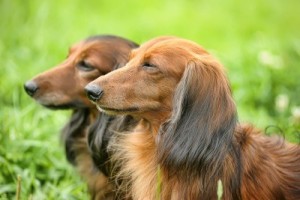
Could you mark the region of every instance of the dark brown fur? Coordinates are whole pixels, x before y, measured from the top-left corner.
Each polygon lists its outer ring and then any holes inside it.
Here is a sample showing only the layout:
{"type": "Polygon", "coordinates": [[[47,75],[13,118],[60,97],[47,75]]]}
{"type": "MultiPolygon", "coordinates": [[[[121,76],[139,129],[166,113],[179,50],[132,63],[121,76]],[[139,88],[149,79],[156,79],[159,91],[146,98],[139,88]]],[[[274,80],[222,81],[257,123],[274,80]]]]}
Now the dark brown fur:
{"type": "Polygon", "coordinates": [[[118,169],[116,179],[123,180],[119,189],[128,196],[138,200],[167,199],[177,200],[186,199],[190,200],[199,199],[217,199],[217,184],[220,179],[223,186],[223,199],[300,199],[300,146],[289,144],[283,140],[264,136],[249,126],[240,126],[237,122],[236,106],[232,98],[229,84],[221,64],[197,44],[186,40],[173,37],[162,37],[151,40],[132,52],[130,61],[123,67],[97,79],[89,84],[103,88],[103,94],[100,99],[95,102],[100,110],[113,115],[130,115],[139,123],[127,131],[117,131],[115,138],[109,145],[118,169]]]}
{"type": "Polygon", "coordinates": [[[105,164],[108,158],[106,147],[110,136],[107,128],[110,124],[112,118],[98,112],[96,108],[85,95],[84,88],[87,84],[98,77],[107,73],[123,65],[128,61],[129,53],[132,49],[138,47],[135,43],[119,37],[107,35],[100,35],[91,37],[76,44],[70,48],[69,54],[65,61],[53,68],[36,76],[32,81],[39,87],[32,97],[38,102],[44,106],[53,109],[72,109],[73,113],[69,121],[62,130],[62,137],[66,152],[66,156],[69,162],[75,165],[81,176],[86,180],[93,200],[107,199],[111,199],[115,198],[114,188],[107,176],[107,167],[105,164]],[[97,138],[89,140],[89,145],[87,143],[87,137],[97,134],[97,138]]]}

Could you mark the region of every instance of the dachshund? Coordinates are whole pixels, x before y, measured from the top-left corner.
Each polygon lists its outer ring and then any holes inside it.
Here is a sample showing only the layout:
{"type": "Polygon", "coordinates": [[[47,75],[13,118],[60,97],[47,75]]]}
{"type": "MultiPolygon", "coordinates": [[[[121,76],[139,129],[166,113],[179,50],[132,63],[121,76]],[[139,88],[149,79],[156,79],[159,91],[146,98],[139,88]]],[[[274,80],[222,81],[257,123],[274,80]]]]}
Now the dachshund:
{"type": "Polygon", "coordinates": [[[114,199],[113,185],[108,180],[105,163],[108,159],[106,151],[106,145],[109,139],[107,128],[112,120],[112,117],[108,117],[104,114],[100,114],[94,104],[91,103],[85,94],[84,87],[93,80],[105,74],[126,64],[127,60],[128,62],[130,50],[139,46],[133,42],[123,38],[110,35],[99,35],[90,37],[76,44],[70,48],[69,53],[65,61],[53,68],[36,76],[36,77],[24,84],[25,91],[39,103],[47,108],[54,109],[72,109],[73,113],[69,121],[62,130],[62,137],[65,149],[67,160],[76,167],[80,174],[87,182],[92,199],[114,199]],[[95,146],[93,139],[87,140],[90,136],[97,134],[97,143],[95,146]],[[96,155],[92,153],[95,147],[101,154],[96,155]]]}
{"type": "Polygon", "coordinates": [[[85,89],[88,96],[97,106],[99,110],[111,115],[130,116],[136,120],[137,124],[126,131],[116,130],[108,146],[112,159],[113,164],[118,170],[114,178],[122,180],[117,190],[124,192],[126,197],[138,200],[170,199],[174,200],[223,199],[230,200],[247,199],[267,200],[280,199],[288,199],[293,200],[300,199],[300,146],[285,142],[282,138],[266,137],[250,125],[242,125],[238,123],[236,106],[231,93],[231,89],[223,67],[214,57],[196,43],[181,38],[164,36],[153,39],[145,43],[139,48],[132,50],[129,62],[125,66],[106,75],[102,76],[88,84],[85,89]],[[218,186],[222,183],[222,198],[218,193],[218,186]]]}

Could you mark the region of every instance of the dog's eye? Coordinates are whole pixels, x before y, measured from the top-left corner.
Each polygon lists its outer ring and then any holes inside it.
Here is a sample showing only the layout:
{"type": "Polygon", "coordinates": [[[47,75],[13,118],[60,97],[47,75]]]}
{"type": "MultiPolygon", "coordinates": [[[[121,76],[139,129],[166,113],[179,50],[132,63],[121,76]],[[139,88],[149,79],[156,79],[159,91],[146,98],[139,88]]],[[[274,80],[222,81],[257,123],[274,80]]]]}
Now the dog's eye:
{"type": "Polygon", "coordinates": [[[155,66],[147,62],[143,64],[143,67],[147,68],[151,67],[155,67],[155,66]]]}
{"type": "Polygon", "coordinates": [[[95,69],[95,68],[85,61],[84,60],[80,61],[77,65],[77,68],[82,71],[91,71],[95,69]]]}
{"type": "Polygon", "coordinates": [[[156,72],[160,70],[154,65],[150,63],[146,62],[142,65],[143,69],[144,69],[149,72],[156,72]]]}

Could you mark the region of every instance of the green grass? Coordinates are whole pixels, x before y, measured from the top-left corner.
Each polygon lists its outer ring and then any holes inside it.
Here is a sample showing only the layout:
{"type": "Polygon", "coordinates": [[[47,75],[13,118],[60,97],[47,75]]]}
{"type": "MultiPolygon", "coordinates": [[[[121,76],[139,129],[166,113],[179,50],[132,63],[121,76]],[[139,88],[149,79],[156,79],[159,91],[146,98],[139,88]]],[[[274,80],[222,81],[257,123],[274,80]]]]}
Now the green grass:
{"type": "MultiPolygon", "coordinates": [[[[70,114],[66,111],[50,111],[38,105],[24,93],[22,85],[27,80],[39,73],[57,64],[64,59],[70,45],[90,35],[108,33],[126,37],[140,43],[159,35],[175,35],[196,41],[216,56],[226,66],[238,108],[240,121],[252,123],[263,129],[271,124],[283,129],[288,140],[295,142],[299,141],[300,119],[296,112],[300,105],[300,19],[299,15],[300,1],[296,0],[277,1],[271,0],[255,0],[251,1],[225,0],[208,1],[200,0],[152,0],[102,1],[56,0],[48,1],[32,0],[28,1],[18,0],[0,0],[0,65],[1,69],[0,78],[0,200],[15,198],[18,174],[22,179],[21,199],[78,199],[88,199],[85,186],[72,167],[65,161],[63,149],[59,142],[59,132],[70,114]],[[288,99],[288,103],[279,110],[275,100],[280,97],[284,100],[288,99]]],[[[272,128],[267,132],[278,131],[278,128],[272,128]]]]}

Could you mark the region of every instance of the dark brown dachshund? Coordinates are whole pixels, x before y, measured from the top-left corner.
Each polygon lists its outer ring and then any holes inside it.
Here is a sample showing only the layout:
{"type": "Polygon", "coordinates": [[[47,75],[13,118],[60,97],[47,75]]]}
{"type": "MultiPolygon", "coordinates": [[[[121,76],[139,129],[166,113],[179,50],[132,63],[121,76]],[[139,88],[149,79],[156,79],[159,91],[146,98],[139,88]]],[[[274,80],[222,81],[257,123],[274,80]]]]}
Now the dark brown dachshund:
{"type": "Polygon", "coordinates": [[[25,91],[39,103],[48,108],[55,109],[72,109],[73,113],[70,120],[65,126],[62,132],[62,136],[65,146],[67,159],[76,166],[79,172],[88,183],[88,187],[91,193],[92,199],[107,199],[114,198],[113,186],[107,181],[105,163],[107,159],[106,145],[109,138],[105,135],[107,127],[112,119],[100,113],[85,95],[84,88],[89,82],[121,66],[125,65],[129,57],[129,53],[132,49],[138,47],[135,43],[119,37],[107,35],[100,36],[94,36],[82,41],[70,48],[69,54],[65,61],[57,66],[45,72],[38,75],[24,85],[25,91]],[[91,154],[87,144],[87,139],[88,135],[91,139],[89,140],[92,150],[101,154],[91,154]]]}
{"type": "Polygon", "coordinates": [[[250,126],[238,124],[237,119],[236,107],[232,97],[231,90],[222,65],[201,47],[190,41],[173,37],[160,37],[147,42],[132,52],[130,61],[123,67],[99,78],[87,85],[87,93],[101,111],[115,115],[128,115],[134,117],[138,121],[137,125],[127,132],[116,132],[116,137],[109,145],[114,160],[119,171],[116,178],[123,180],[119,190],[126,192],[127,196],[137,200],[152,200],[157,199],[170,200],[182,200],[217,199],[217,188],[218,182],[222,183],[223,189],[222,199],[270,200],[281,199],[300,199],[300,147],[286,142],[282,138],[267,137],[255,130],[250,126]]]}

